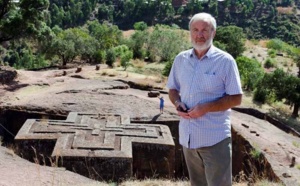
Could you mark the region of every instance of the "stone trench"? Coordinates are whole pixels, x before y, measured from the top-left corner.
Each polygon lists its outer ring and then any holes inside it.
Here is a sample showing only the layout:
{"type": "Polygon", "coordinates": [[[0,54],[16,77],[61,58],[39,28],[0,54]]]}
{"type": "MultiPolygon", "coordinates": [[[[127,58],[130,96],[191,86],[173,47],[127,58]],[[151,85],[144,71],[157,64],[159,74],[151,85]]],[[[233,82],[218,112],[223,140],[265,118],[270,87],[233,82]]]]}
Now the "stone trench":
{"type": "MultiPolygon", "coordinates": [[[[186,179],[188,175],[181,147],[178,142],[178,121],[144,121],[125,117],[125,125],[120,128],[119,119],[112,119],[114,122],[105,131],[113,131],[115,136],[112,146],[104,143],[95,145],[91,142],[97,143],[97,139],[101,138],[90,137],[92,141],[83,141],[78,140],[80,137],[84,138],[83,133],[96,133],[100,134],[99,130],[89,130],[90,125],[84,125],[87,123],[91,123],[105,119],[105,117],[98,114],[84,116],[77,113],[59,113],[52,111],[38,110],[40,111],[30,111],[20,108],[2,109],[0,117],[0,123],[4,126],[6,130],[0,127],[0,133],[4,138],[4,145],[14,145],[17,149],[15,153],[24,158],[32,162],[50,166],[60,166],[64,167],[68,170],[75,172],[90,178],[102,181],[119,181],[133,177],[138,179],[151,178],[186,179]],[[80,125],[75,127],[82,129],[81,132],[75,131],[70,122],[76,123],[79,119],[83,121],[85,116],[85,122],[80,125]],[[122,152],[119,147],[121,142],[120,138],[124,137],[127,144],[121,148],[126,147],[127,152],[122,152]],[[67,149],[63,149],[71,143],[75,144],[74,133],[77,141],[77,146],[67,149]],[[45,129],[45,124],[55,126],[49,130],[49,128],[45,129]],[[33,130],[39,135],[33,137],[33,130]],[[144,135],[139,135],[141,130],[144,135]],[[58,140],[59,136],[64,136],[58,140]],[[27,128],[23,126],[27,124],[27,128]]],[[[276,182],[280,182],[280,180],[273,170],[271,165],[262,154],[257,158],[251,156],[250,151],[254,148],[246,139],[232,128],[232,154],[233,164],[232,171],[234,180],[246,180],[253,183],[257,179],[264,179],[276,182]]],[[[102,142],[106,139],[102,137],[102,142]]],[[[97,127],[102,130],[101,126],[97,127]]]]}

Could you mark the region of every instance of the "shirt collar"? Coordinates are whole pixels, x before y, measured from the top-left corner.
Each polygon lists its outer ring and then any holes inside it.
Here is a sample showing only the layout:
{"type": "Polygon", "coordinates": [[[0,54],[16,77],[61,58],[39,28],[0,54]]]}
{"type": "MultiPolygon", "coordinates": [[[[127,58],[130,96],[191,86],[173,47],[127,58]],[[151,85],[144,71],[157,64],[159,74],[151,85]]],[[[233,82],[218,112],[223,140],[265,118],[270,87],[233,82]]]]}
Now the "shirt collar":
{"type": "MultiPolygon", "coordinates": [[[[210,58],[213,54],[216,49],[215,46],[211,45],[210,49],[209,49],[205,55],[202,57],[207,56],[205,57],[210,58]]],[[[190,56],[191,57],[197,56],[196,55],[194,49],[195,48],[191,49],[190,56]]]]}

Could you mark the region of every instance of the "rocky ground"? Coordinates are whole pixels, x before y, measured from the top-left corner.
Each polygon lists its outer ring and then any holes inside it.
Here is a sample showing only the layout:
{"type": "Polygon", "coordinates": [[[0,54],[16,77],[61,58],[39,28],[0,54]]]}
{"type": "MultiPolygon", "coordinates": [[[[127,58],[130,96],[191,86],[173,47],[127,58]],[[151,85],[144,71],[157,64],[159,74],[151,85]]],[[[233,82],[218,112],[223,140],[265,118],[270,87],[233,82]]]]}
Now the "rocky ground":
{"type": "MultiPolygon", "coordinates": [[[[139,76],[121,71],[114,71],[103,66],[98,72],[94,66],[83,66],[81,72],[76,72],[76,68],[64,70],[34,71],[18,71],[18,77],[11,83],[0,87],[0,109],[15,108],[31,111],[41,110],[45,111],[49,110],[53,111],[57,114],[66,114],[71,111],[94,113],[104,113],[127,114],[136,119],[158,120],[178,119],[176,112],[167,95],[163,84],[160,84],[159,80],[151,77],[139,76]],[[159,98],[148,98],[148,90],[142,90],[130,88],[128,82],[134,82],[138,85],[147,85],[154,84],[155,86],[164,88],[160,92],[165,99],[165,110],[163,114],[160,114],[159,107],[159,98]]],[[[289,168],[291,157],[296,157],[295,161],[295,165],[300,165],[300,148],[295,144],[300,144],[300,139],[285,133],[267,122],[238,112],[233,112],[233,127],[252,143],[260,148],[272,162],[280,177],[287,185],[296,184],[300,185],[300,170],[296,166],[289,168]],[[250,128],[260,134],[259,137],[250,132],[250,128]],[[241,127],[241,122],[251,127],[249,128],[241,127]]],[[[39,166],[22,159],[13,153],[14,151],[1,146],[0,151],[0,185],[8,186],[15,185],[90,185],[95,183],[91,180],[60,168],[39,166]]]]}
{"type": "Polygon", "coordinates": [[[31,108],[40,107],[56,110],[86,112],[94,112],[109,113],[113,112],[119,114],[128,114],[132,117],[139,118],[151,118],[158,117],[158,119],[174,118],[174,109],[169,100],[165,90],[159,94],[165,97],[165,103],[166,107],[164,115],[159,115],[159,98],[148,98],[148,91],[136,89],[131,89],[127,83],[133,79],[139,84],[149,84],[149,78],[137,76],[129,75],[123,71],[115,72],[110,72],[110,68],[96,71],[94,66],[87,66],[79,73],[75,73],[76,69],[66,70],[67,75],[63,77],[63,70],[33,72],[27,71],[19,71],[17,80],[11,85],[2,87],[1,106],[7,107],[16,106],[26,106],[31,108]]]}

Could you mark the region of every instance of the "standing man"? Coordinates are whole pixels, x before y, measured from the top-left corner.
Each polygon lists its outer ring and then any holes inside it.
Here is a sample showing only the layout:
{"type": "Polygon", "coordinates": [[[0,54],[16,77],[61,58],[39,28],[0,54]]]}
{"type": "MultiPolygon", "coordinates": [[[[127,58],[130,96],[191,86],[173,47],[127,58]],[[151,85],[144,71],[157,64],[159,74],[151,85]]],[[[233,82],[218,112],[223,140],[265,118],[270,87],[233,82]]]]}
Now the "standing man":
{"type": "Polygon", "coordinates": [[[210,14],[204,13],[198,13],[191,18],[189,25],[191,41],[194,48],[182,52],[176,56],[168,79],[169,97],[171,101],[175,106],[181,119],[179,125],[179,141],[182,146],[192,186],[231,186],[232,182],[231,137],[230,108],[241,104],[242,96],[242,91],[238,69],[234,58],[229,54],[213,46],[213,39],[216,33],[216,20],[210,14]]]}

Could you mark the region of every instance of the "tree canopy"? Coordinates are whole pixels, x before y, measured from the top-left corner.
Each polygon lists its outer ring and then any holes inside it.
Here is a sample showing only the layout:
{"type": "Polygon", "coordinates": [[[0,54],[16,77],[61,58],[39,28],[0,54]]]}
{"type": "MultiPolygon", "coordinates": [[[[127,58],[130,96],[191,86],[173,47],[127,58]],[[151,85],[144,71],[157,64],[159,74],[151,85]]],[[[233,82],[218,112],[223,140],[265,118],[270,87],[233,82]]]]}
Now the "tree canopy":
{"type": "Polygon", "coordinates": [[[14,39],[26,36],[36,36],[40,35],[39,32],[43,31],[47,31],[47,29],[40,29],[47,26],[43,24],[45,17],[46,11],[49,5],[49,0],[22,0],[18,1],[4,0],[0,0],[0,43],[14,39]]]}
{"type": "Polygon", "coordinates": [[[257,87],[257,89],[265,89],[268,93],[268,95],[273,95],[275,100],[280,101],[284,99],[291,105],[294,107],[292,115],[293,117],[297,117],[299,116],[298,112],[300,105],[300,78],[298,78],[285,72],[281,69],[276,69],[275,71],[269,74],[267,72],[257,87]]]}
{"type": "Polygon", "coordinates": [[[221,26],[217,28],[217,32],[215,38],[216,41],[220,42],[225,46],[225,50],[231,54],[234,58],[236,58],[242,54],[244,52],[245,48],[244,44],[245,42],[245,38],[246,38],[243,32],[243,29],[236,26],[221,26]]]}

